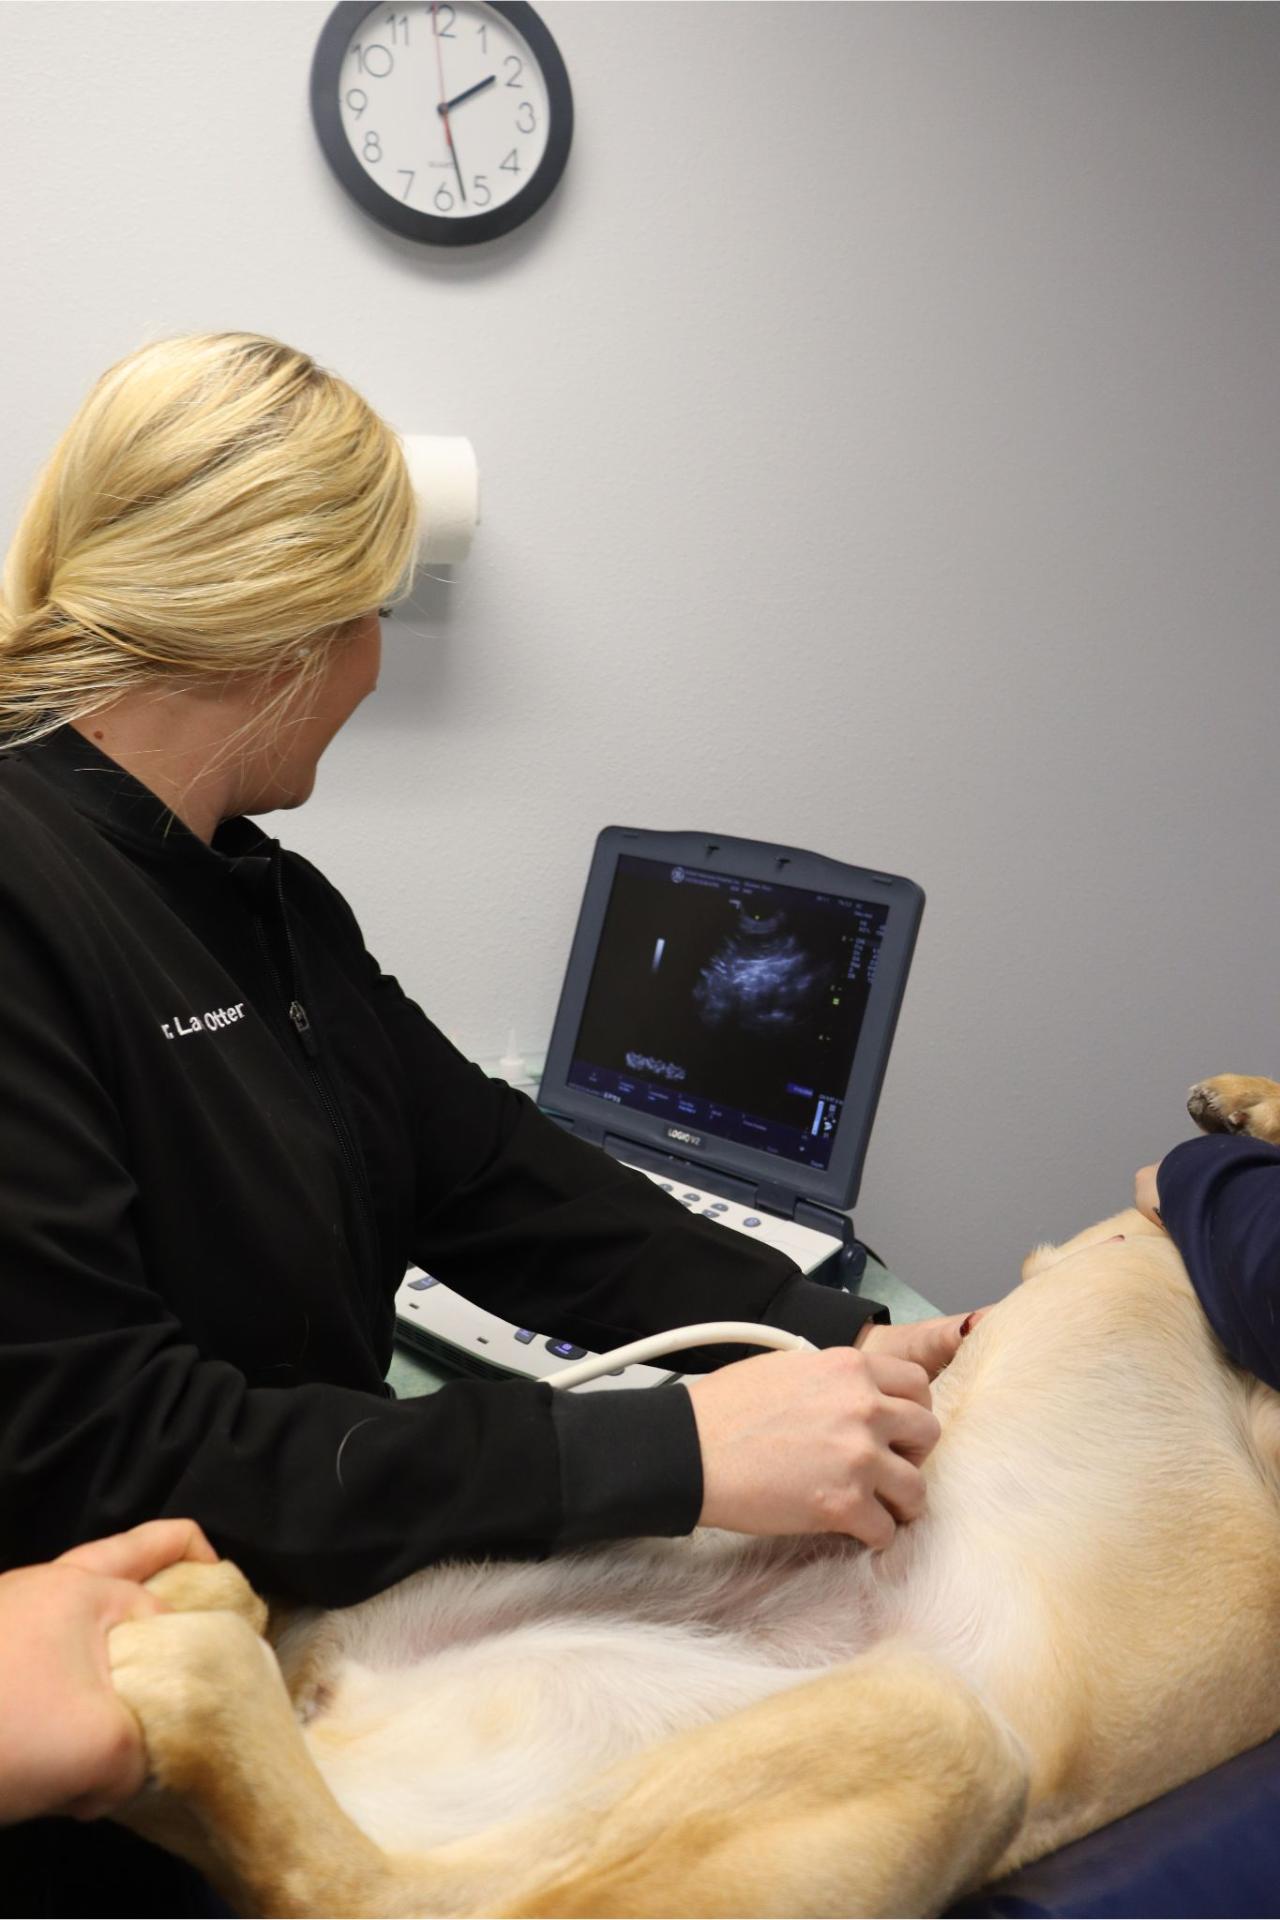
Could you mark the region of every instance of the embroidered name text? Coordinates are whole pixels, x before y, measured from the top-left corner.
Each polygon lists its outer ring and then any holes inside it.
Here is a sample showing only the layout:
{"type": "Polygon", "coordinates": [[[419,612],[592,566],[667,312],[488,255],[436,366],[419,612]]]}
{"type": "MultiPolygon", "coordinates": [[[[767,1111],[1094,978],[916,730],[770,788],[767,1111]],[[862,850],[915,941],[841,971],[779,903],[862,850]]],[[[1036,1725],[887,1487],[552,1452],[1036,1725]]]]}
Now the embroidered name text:
{"type": "Polygon", "coordinates": [[[161,1025],[166,1038],[184,1037],[206,1031],[213,1032],[234,1024],[243,1018],[245,1003],[241,1002],[233,1006],[211,1010],[201,1015],[174,1015],[172,1021],[162,1021],[161,1025]]]}

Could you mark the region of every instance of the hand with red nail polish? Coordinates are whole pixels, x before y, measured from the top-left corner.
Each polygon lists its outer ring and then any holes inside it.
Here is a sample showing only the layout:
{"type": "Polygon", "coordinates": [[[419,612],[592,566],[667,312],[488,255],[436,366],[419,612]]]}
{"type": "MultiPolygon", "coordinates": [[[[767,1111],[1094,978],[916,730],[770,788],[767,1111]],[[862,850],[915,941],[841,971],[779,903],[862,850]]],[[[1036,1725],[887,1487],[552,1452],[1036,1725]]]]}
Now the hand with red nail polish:
{"type": "Polygon", "coordinates": [[[963,1338],[989,1308],[980,1308],[967,1315],[956,1315],[886,1326],[871,1322],[861,1330],[856,1344],[868,1351],[887,1354],[922,1365],[931,1380],[954,1359],[963,1338]]]}

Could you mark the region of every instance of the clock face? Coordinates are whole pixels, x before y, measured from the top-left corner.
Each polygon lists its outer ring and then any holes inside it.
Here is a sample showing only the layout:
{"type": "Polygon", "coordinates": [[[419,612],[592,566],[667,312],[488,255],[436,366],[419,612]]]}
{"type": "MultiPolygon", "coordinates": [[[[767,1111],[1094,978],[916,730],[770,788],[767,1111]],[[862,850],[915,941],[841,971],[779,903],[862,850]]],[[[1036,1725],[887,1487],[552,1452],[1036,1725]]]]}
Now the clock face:
{"type": "Polygon", "coordinates": [[[572,126],[572,106],[566,74],[554,43],[532,7],[468,0],[412,0],[399,5],[337,6],[320,40],[312,80],[313,109],[326,153],[343,182],[369,213],[404,234],[446,245],[490,237],[517,225],[544,202],[563,170],[572,126]]]}

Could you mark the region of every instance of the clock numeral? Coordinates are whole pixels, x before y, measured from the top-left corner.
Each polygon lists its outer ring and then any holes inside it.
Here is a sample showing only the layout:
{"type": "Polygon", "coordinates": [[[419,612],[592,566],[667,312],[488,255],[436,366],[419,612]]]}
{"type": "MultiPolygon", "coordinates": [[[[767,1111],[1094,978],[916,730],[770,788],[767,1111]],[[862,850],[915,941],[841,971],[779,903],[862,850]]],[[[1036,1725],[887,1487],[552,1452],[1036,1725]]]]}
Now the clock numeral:
{"type": "Polygon", "coordinates": [[[477,32],[481,42],[481,49],[482,53],[487,53],[487,24],[481,23],[477,28],[477,32]]]}
{"type": "Polygon", "coordinates": [[[441,38],[454,38],[453,27],[456,16],[456,9],[445,0],[432,0],[431,9],[434,33],[441,38]],[[446,25],[440,25],[441,19],[445,14],[449,17],[446,25]]]}
{"type": "Polygon", "coordinates": [[[407,14],[396,15],[393,10],[387,14],[387,22],[391,30],[391,37],[394,43],[400,43],[402,31],[404,44],[408,45],[409,35],[409,22],[407,14]]]}
{"type": "Polygon", "coordinates": [[[504,84],[508,87],[522,87],[523,83],[519,77],[523,67],[523,62],[512,53],[504,57],[503,66],[513,67],[514,71],[504,84]]]}
{"type": "Polygon", "coordinates": [[[533,104],[527,100],[520,104],[517,112],[516,123],[517,131],[524,134],[532,134],[536,129],[536,118],[533,104]]]}
{"type": "Polygon", "coordinates": [[[492,198],[492,194],[487,184],[487,176],[475,176],[473,180],[473,197],[477,206],[483,207],[488,205],[492,198]]]}
{"type": "Polygon", "coordinates": [[[500,164],[501,170],[507,170],[517,174],[520,170],[517,150],[513,149],[500,164]]]}
{"type": "Polygon", "coordinates": [[[371,130],[366,133],[362,154],[363,159],[370,162],[380,162],[383,157],[379,134],[375,131],[371,130]]]}
{"type": "Polygon", "coordinates": [[[363,89],[352,88],[347,91],[345,98],[345,104],[357,119],[362,116],[368,105],[368,97],[363,89]]]}
{"type": "Polygon", "coordinates": [[[454,196],[442,181],[433,197],[433,203],[440,213],[449,213],[453,208],[455,203],[454,196]]]}
{"type": "Polygon", "coordinates": [[[367,47],[361,43],[355,43],[352,48],[360,71],[374,78],[388,77],[394,67],[394,57],[389,48],[380,43],[370,43],[367,47]]]}
{"type": "Polygon", "coordinates": [[[398,169],[403,176],[407,176],[407,184],[402,197],[407,202],[413,183],[415,176],[414,170],[398,169]]]}

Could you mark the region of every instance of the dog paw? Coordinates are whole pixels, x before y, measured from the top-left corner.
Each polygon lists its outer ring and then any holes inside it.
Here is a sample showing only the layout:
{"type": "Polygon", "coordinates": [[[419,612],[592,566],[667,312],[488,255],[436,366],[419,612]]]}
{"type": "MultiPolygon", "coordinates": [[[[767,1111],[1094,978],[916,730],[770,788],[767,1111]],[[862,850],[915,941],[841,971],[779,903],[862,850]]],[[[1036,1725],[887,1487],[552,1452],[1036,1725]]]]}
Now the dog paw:
{"type": "Polygon", "coordinates": [[[112,1685],[139,1722],[147,1752],[149,1776],[157,1786],[179,1793],[195,1791],[236,1740],[245,1702],[260,1699],[265,1688],[284,1688],[271,1652],[244,1620],[231,1612],[168,1613],[115,1626],[107,1638],[112,1685]]]}
{"type": "Polygon", "coordinates": [[[174,1613],[189,1613],[223,1611],[239,1616],[259,1635],[265,1631],[268,1608],[232,1561],[223,1560],[213,1563],[182,1561],[162,1570],[145,1584],[174,1613]]]}
{"type": "Polygon", "coordinates": [[[1243,1133],[1274,1144],[1280,1144],[1280,1085],[1270,1079],[1229,1074],[1212,1077],[1198,1083],[1189,1090],[1187,1107],[1192,1119],[1205,1132],[1243,1133]]]}

